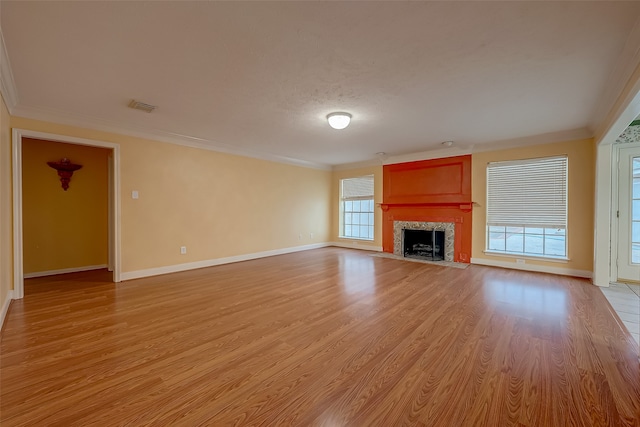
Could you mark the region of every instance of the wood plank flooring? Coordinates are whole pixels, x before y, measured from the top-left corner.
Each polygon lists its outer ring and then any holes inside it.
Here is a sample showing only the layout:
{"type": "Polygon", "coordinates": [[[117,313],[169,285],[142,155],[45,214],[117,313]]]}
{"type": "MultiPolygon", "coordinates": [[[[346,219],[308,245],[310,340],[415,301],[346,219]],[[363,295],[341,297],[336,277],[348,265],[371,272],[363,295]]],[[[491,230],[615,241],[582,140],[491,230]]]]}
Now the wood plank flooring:
{"type": "Polygon", "coordinates": [[[90,272],[27,280],[25,299],[12,302],[0,342],[0,422],[1,426],[170,426],[230,425],[333,426],[640,426],[640,370],[637,345],[619,323],[601,292],[585,280],[477,266],[463,270],[376,257],[364,251],[327,248],[115,284],[109,282],[107,272],[90,272]]]}

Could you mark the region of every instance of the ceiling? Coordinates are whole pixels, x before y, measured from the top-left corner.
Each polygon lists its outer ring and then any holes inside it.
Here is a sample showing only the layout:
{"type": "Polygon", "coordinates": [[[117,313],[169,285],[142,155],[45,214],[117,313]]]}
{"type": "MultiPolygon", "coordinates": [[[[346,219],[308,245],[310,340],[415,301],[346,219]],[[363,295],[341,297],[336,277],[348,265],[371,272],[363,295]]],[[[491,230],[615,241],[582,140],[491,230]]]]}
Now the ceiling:
{"type": "Polygon", "coordinates": [[[443,150],[442,141],[455,140],[453,150],[468,151],[516,140],[546,140],[569,135],[591,136],[624,84],[625,55],[639,46],[628,46],[640,16],[640,2],[189,2],[55,2],[1,1],[0,22],[15,84],[14,115],[69,121],[217,149],[321,167],[372,160],[379,151],[398,158],[406,154],[443,150]],[[324,118],[332,111],[348,111],[354,116],[350,127],[339,132],[330,128],[324,118]],[[126,108],[131,99],[159,106],[150,114],[126,108]]]}

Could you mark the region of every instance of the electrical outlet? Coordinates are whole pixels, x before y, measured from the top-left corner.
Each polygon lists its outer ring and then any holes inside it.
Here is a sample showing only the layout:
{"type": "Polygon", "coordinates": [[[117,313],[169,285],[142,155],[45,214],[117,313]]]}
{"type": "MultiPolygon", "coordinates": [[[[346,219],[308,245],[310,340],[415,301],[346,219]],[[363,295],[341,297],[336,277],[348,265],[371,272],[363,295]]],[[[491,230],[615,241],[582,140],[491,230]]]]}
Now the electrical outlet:
{"type": "Polygon", "coordinates": [[[519,264],[525,264],[525,260],[523,259],[516,259],[516,263],[519,264]]]}
{"type": "Polygon", "coordinates": [[[299,233],[298,238],[300,240],[302,240],[302,233],[299,233]]]}
{"type": "Polygon", "coordinates": [[[180,249],[180,254],[184,255],[185,254],[187,253],[187,249],[186,246],[181,246],[180,249]]]}
{"type": "Polygon", "coordinates": [[[137,190],[133,190],[132,193],[132,199],[138,199],[139,197],[139,192],[137,190]]]}
{"type": "Polygon", "coordinates": [[[312,232],[308,234],[310,235],[310,239],[313,239],[314,234],[312,232]]]}

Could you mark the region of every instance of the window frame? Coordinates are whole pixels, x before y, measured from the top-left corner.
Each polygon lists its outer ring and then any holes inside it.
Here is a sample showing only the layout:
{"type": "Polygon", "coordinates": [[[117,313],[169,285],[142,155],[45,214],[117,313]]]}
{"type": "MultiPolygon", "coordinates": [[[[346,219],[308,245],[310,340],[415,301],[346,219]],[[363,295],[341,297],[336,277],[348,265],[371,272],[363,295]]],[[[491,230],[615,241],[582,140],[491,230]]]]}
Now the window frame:
{"type": "Polygon", "coordinates": [[[370,196],[344,197],[344,181],[365,178],[370,178],[372,186],[373,188],[375,184],[375,176],[372,174],[362,176],[342,178],[339,183],[340,187],[340,199],[339,197],[340,211],[339,238],[353,240],[374,241],[375,237],[375,193],[370,196]],[[345,234],[347,225],[362,227],[367,227],[370,232],[371,237],[364,237],[345,234]],[[346,203],[350,201],[355,202],[370,201],[371,210],[364,210],[360,209],[356,211],[352,209],[348,211],[346,209],[346,203]],[[346,218],[347,214],[367,214],[371,219],[368,224],[363,224],[359,221],[355,225],[352,219],[348,224],[346,218]]]}
{"type": "MultiPolygon", "coordinates": [[[[568,187],[569,177],[569,159],[565,154],[538,158],[492,162],[486,165],[486,205],[485,232],[485,247],[483,252],[488,254],[521,258],[527,258],[542,259],[550,261],[568,261],[568,209],[569,191],[568,187]],[[544,162],[561,159],[564,163],[564,175],[562,183],[564,187],[564,226],[520,223],[501,224],[491,223],[489,214],[491,194],[489,190],[490,170],[492,164],[498,166],[502,165],[533,164],[537,161],[544,162]],[[564,245],[564,252],[561,256],[553,253],[547,253],[547,237],[552,235],[557,236],[562,236],[564,245]],[[527,252],[526,241],[527,236],[541,238],[542,252],[527,252]],[[497,249],[491,243],[492,233],[502,233],[495,228],[503,228],[504,250],[497,249]],[[508,243],[507,239],[514,235],[522,235],[522,251],[508,249],[508,243]],[[560,234],[554,233],[554,229],[562,232],[560,234]],[[539,230],[539,232],[528,232],[528,230],[539,230]],[[520,229],[523,231],[514,231],[520,229]]],[[[551,194],[551,198],[556,197],[551,194]]],[[[549,251],[554,251],[550,247],[549,251]]]]}

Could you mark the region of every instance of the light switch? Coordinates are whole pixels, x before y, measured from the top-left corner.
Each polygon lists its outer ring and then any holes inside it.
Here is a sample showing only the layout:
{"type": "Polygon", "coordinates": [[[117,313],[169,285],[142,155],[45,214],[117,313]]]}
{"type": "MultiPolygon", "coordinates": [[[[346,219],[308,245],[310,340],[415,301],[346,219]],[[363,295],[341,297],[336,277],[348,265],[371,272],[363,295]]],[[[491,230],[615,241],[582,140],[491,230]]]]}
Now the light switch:
{"type": "Polygon", "coordinates": [[[139,198],[139,194],[137,190],[133,190],[132,193],[132,199],[137,199],[139,198]]]}

